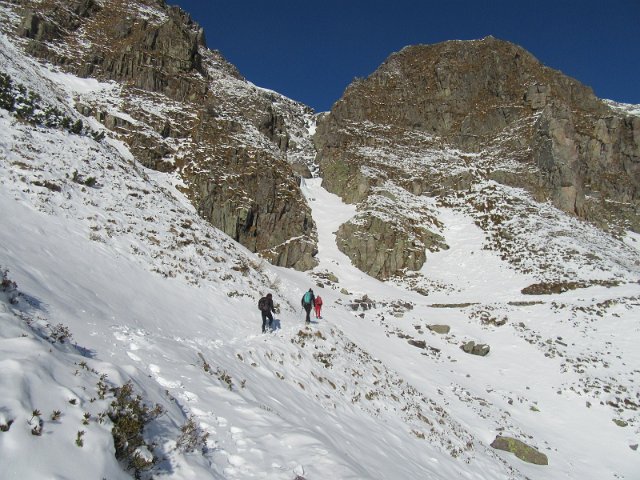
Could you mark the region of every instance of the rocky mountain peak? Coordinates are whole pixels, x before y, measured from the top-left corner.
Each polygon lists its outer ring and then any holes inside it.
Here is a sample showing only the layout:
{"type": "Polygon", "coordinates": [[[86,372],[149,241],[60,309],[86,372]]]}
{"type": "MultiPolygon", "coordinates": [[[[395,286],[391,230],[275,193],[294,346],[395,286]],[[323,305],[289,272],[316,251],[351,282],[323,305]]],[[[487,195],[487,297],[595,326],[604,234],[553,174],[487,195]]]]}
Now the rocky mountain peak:
{"type": "Polygon", "coordinates": [[[563,103],[577,106],[582,110],[595,113],[607,110],[588,87],[543,65],[531,54],[517,45],[490,37],[481,40],[469,41],[450,41],[432,45],[409,46],[389,57],[371,76],[350,85],[343,96],[335,105],[331,113],[337,119],[344,117],[354,121],[368,121],[419,130],[444,137],[453,144],[477,152],[498,132],[525,115],[530,115],[553,103],[563,103]]]}
{"type": "MultiPolygon", "coordinates": [[[[537,203],[549,201],[560,210],[596,223],[604,229],[620,232],[630,229],[640,232],[640,118],[614,110],[580,82],[542,64],[525,49],[508,42],[488,37],[481,40],[444,42],[439,44],[409,46],[391,55],[370,77],[356,80],[320,121],[314,139],[326,188],[360,207],[360,218],[344,229],[342,245],[345,252],[366,271],[384,277],[423,265],[423,258],[416,259],[412,249],[375,251],[376,260],[372,261],[372,247],[358,241],[369,236],[389,238],[385,231],[402,232],[401,237],[422,248],[424,238],[437,238],[423,231],[416,238],[417,225],[435,225],[429,214],[418,222],[401,207],[390,211],[388,202],[374,200],[381,194],[389,198],[390,184],[407,192],[393,197],[427,194],[441,201],[446,197],[461,196],[489,181],[526,190],[537,203]],[[371,268],[372,264],[386,264],[385,269],[371,268]],[[370,221],[372,216],[382,219],[382,223],[370,221]]],[[[431,248],[441,248],[442,241],[427,241],[431,248]]]]}

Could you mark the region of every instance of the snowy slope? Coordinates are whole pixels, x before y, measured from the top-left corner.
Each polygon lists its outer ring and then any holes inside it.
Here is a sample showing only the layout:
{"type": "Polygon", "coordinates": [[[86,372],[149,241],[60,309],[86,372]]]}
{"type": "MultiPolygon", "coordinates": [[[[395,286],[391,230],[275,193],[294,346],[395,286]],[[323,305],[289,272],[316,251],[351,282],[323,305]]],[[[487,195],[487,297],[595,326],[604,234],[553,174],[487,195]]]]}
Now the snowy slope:
{"type": "MultiPolygon", "coordinates": [[[[566,259],[559,270],[582,272],[584,278],[619,279],[617,284],[589,286],[551,295],[522,295],[521,291],[539,278],[510,266],[494,252],[482,248],[488,240],[471,213],[461,206],[433,206],[450,249],[429,256],[421,274],[436,286],[427,297],[409,289],[406,282],[382,283],[363,274],[335,247],[334,231],[357,212],[323,189],[319,178],[302,186],[318,226],[320,265],[307,275],[270,266],[201,220],[179,190],[180,178],[140,168],[120,142],[34,125],[0,108],[0,270],[8,270],[0,295],[0,428],[2,479],[75,478],[130,478],[134,471],[116,460],[109,409],[117,389],[130,382],[147,406],[160,405],[162,412],[145,427],[146,446],[138,450],[140,457],[156,456],[155,465],[142,473],[143,478],[210,479],[376,479],[439,478],[500,479],[635,479],[640,471],[639,440],[640,369],[639,332],[638,236],[629,235],[618,247],[603,252],[587,273],[566,259]],[[498,433],[518,437],[548,456],[549,466],[535,466],[488,447],[498,433]],[[310,286],[325,299],[324,316],[305,329],[298,301],[310,286]],[[273,292],[278,310],[275,332],[262,336],[256,302],[267,291],[273,292]],[[465,354],[459,347],[468,339],[491,345],[486,357],[465,354]],[[451,332],[441,335],[429,331],[428,324],[449,324],[451,332]],[[191,417],[197,429],[187,438],[182,432],[191,417]]],[[[76,120],[80,117],[66,103],[73,94],[104,96],[114,86],[62,75],[31,62],[1,36],[0,70],[76,120]]],[[[531,217],[528,242],[543,251],[559,222],[554,211],[531,217]]],[[[599,231],[573,220],[566,220],[563,237],[574,238],[577,250],[601,241],[599,231]]],[[[82,117],[97,132],[103,127],[82,117]]]]}
{"type": "MultiPolygon", "coordinates": [[[[441,215],[450,249],[437,254],[425,266],[423,274],[456,288],[425,297],[396,290],[375,280],[357,276],[356,269],[344,269],[346,261],[333,251],[331,262],[340,264],[345,279],[351,279],[358,290],[381,303],[395,300],[413,307],[403,312],[401,308],[379,308],[366,312],[362,321],[342,324],[346,333],[358,338],[386,365],[401,372],[409,382],[443,399],[449,412],[467,428],[488,444],[498,432],[506,432],[534,440],[539,449],[549,455],[551,470],[518,467],[531,478],[613,478],[618,473],[633,478],[639,467],[636,452],[627,446],[637,444],[637,410],[631,404],[638,402],[637,375],[638,355],[633,345],[639,330],[637,319],[640,289],[637,281],[615,289],[601,287],[555,296],[534,297],[522,295],[519,291],[533,280],[513,270],[495,254],[481,249],[485,237],[472,219],[443,208],[441,215]],[[458,348],[466,340],[490,344],[492,353],[483,358],[467,355],[458,348]],[[449,335],[440,336],[427,330],[426,324],[446,324],[452,326],[449,335]],[[428,346],[426,352],[406,346],[407,337],[424,339],[428,346]],[[612,418],[630,421],[635,430],[623,429],[612,422],[612,418]],[[625,396],[631,411],[620,407],[626,402],[620,398],[625,396]]],[[[317,187],[311,187],[313,212],[339,209],[334,198],[317,187]]],[[[328,233],[319,228],[320,239],[328,233]]]]}

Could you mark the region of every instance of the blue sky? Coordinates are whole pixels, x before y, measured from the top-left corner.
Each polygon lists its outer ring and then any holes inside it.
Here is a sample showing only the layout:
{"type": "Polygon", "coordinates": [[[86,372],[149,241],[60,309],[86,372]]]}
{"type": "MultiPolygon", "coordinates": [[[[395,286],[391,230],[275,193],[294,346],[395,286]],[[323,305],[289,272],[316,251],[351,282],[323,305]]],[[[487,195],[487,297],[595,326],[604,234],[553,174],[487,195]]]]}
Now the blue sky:
{"type": "Polygon", "coordinates": [[[490,35],[521,45],[545,64],[561,71],[592,87],[598,96],[622,102],[640,104],[640,0],[539,0],[532,2],[498,0],[378,1],[321,0],[313,2],[287,0],[271,2],[263,1],[168,0],[169,4],[179,5],[204,27],[209,48],[219,50],[250,81],[262,87],[269,88],[308,105],[318,111],[328,110],[354,78],[368,76],[392,53],[407,45],[436,43],[454,39],[477,39],[490,35]]]}

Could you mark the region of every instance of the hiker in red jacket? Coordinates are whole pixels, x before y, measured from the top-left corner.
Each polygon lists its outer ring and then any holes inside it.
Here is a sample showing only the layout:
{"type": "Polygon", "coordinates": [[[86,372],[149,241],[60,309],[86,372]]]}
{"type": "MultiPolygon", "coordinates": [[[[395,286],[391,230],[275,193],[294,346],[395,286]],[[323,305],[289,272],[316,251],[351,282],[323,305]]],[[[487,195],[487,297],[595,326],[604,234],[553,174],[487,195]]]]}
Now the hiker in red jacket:
{"type": "Polygon", "coordinates": [[[321,319],[321,309],[323,302],[322,298],[319,295],[315,297],[315,311],[316,317],[317,319],[321,319]]]}

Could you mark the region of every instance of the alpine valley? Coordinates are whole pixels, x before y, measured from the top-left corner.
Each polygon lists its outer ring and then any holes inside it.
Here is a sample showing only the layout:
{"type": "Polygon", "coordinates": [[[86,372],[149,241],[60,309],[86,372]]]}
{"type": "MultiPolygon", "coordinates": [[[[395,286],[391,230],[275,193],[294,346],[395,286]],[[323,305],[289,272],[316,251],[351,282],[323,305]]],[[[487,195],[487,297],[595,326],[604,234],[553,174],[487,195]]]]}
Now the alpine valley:
{"type": "Polygon", "coordinates": [[[0,479],[268,479],[281,480],[529,479],[636,480],[640,465],[640,107],[597,98],[589,87],[545,66],[519,46],[494,38],[410,46],[392,54],[371,76],[354,81],[328,112],[322,113],[250,82],[217,51],[207,47],[204,31],[183,11],[160,0],[0,0],[0,479]],[[306,326],[299,300],[310,287],[325,300],[321,316],[306,326]],[[276,308],[273,331],[262,335],[257,302],[271,292],[276,308]]]}

